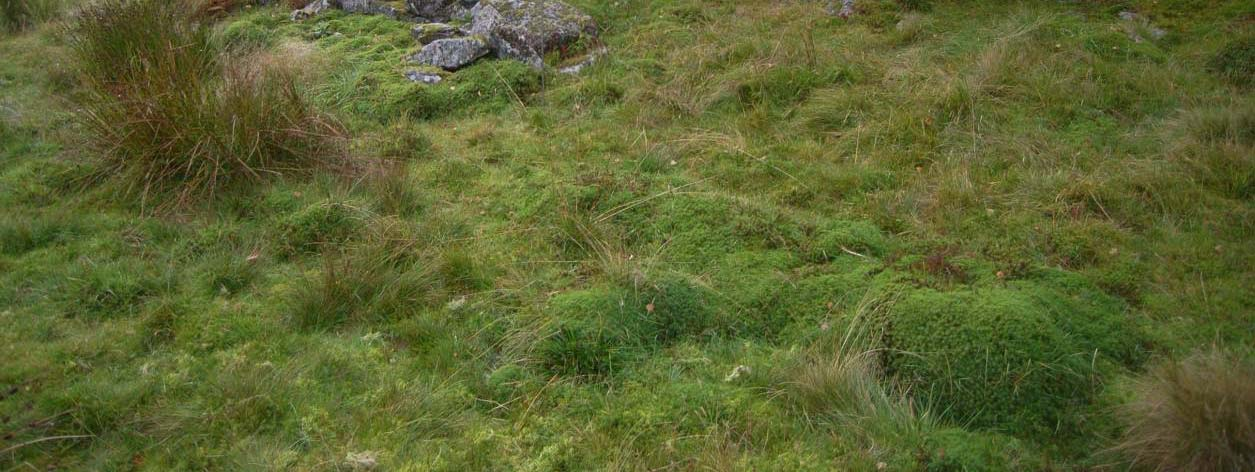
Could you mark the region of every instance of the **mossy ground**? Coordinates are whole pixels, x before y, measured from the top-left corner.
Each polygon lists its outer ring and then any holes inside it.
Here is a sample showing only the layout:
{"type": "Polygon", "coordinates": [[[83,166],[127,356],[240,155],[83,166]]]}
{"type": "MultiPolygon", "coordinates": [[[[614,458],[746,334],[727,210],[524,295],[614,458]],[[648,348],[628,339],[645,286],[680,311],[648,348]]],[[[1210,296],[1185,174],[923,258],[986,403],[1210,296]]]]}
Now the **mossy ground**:
{"type": "Polygon", "coordinates": [[[536,72],[515,62],[485,60],[428,87],[402,77],[417,46],[403,21],[333,12],[295,25],[280,8],[250,8],[221,20],[220,38],[242,49],[299,51],[314,102],[343,119],[354,136],[353,157],[369,163],[352,172],[278,181],[173,214],[151,215],[91,184],[70,102],[76,84],[57,22],[0,37],[0,382],[0,449],[52,436],[73,436],[0,453],[2,465],[92,469],[331,469],[368,450],[389,470],[775,469],[932,470],[1081,469],[1108,462],[1120,386],[1154,357],[1176,358],[1213,343],[1250,355],[1255,322],[1252,296],[1255,103],[1250,94],[1251,5],[1242,1],[938,2],[914,12],[887,0],[868,0],[850,21],[825,16],[822,2],[578,1],[602,27],[610,54],[575,77],[536,72]],[[848,329],[868,332],[887,391],[903,392],[925,415],[847,423],[808,414],[788,400],[793,365],[834,346],[848,329]],[[1160,41],[1134,42],[1123,32],[1116,13],[1136,9],[1170,33],[1160,41]]]}

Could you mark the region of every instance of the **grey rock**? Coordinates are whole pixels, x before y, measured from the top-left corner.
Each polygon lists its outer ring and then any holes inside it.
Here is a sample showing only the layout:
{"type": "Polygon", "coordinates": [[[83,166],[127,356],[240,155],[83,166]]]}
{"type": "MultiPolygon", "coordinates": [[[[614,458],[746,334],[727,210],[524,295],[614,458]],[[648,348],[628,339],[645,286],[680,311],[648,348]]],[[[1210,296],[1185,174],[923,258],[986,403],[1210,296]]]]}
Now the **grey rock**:
{"type": "Polygon", "coordinates": [[[829,15],[837,16],[844,19],[850,18],[855,12],[855,0],[829,0],[825,9],[829,15]],[[841,5],[838,7],[838,2],[841,5]]]}
{"type": "Polygon", "coordinates": [[[462,34],[458,29],[450,25],[443,23],[425,23],[416,25],[412,28],[411,33],[415,40],[421,44],[425,45],[437,40],[451,38],[462,34]]]}
{"type": "Polygon", "coordinates": [[[315,0],[303,8],[293,11],[291,15],[292,21],[301,21],[317,15],[330,8],[337,8],[350,13],[369,14],[380,14],[396,18],[400,12],[392,7],[381,3],[377,0],[315,0]]]}
{"type": "Polygon", "coordinates": [[[588,54],[581,60],[573,64],[562,67],[558,69],[558,73],[569,75],[575,75],[579,73],[585,68],[597,62],[602,56],[606,54],[606,50],[603,48],[591,52],[588,54]]]}
{"type": "Polygon", "coordinates": [[[350,470],[361,471],[374,470],[378,465],[378,453],[371,451],[365,451],[358,453],[351,452],[346,455],[345,460],[345,464],[350,470]]]}
{"type": "Polygon", "coordinates": [[[396,18],[400,12],[394,7],[380,3],[378,0],[332,0],[332,4],[337,4],[338,8],[350,13],[369,14],[379,14],[391,17],[396,18]]]}
{"type": "Polygon", "coordinates": [[[406,4],[409,12],[418,17],[428,21],[439,22],[443,22],[461,18],[467,15],[470,8],[476,4],[477,0],[406,0],[406,4]]]}
{"type": "Polygon", "coordinates": [[[1123,21],[1121,27],[1129,38],[1135,42],[1140,43],[1148,40],[1155,41],[1159,40],[1168,35],[1166,31],[1151,23],[1149,19],[1138,13],[1130,11],[1120,11],[1117,16],[1123,21]]]}
{"type": "Polygon", "coordinates": [[[410,59],[414,62],[433,66],[452,71],[460,68],[486,55],[490,52],[487,42],[482,37],[474,36],[469,37],[442,39],[434,41],[426,45],[410,59]]]}
{"type": "Polygon", "coordinates": [[[300,21],[317,15],[329,8],[331,8],[331,4],[330,0],[314,0],[301,9],[294,10],[291,15],[291,21],[300,21]]]}
{"type": "Polygon", "coordinates": [[[434,73],[411,70],[406,72],[405,73],[405,77],[414,82],[428,84],[435,84],[440,82],[444,79],[439,75],[434,73]]]}
{"type": "Polygon", "coordinates": [[[498,57],[520,60],[537,68],[543,68],[543,56],[549,52],[562,49],[584,38],[596,38],[598,28],[592,18],[572,6],[557,0],[481,0],[471,11],[472,23],[469,33],[486,37],[492,50],[498,57]]]}

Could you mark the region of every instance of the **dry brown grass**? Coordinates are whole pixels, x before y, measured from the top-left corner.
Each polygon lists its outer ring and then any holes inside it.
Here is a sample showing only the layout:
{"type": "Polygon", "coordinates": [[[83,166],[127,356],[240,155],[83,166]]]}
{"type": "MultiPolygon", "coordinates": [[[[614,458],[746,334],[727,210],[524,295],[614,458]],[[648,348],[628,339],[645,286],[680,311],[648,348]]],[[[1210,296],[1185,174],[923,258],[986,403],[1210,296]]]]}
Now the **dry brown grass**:
{"type": "Polygon", "coordinates": [[[1127,454],[1136,468],[1160,471],[1230,471],[1255,470],[1255,362],[1218,351],[1213,351],[1192,357],[1182,362],[1166,364],[1153,371],[1137,385],[1137,398],[1127,405],[1125,413],[1131,424],[1119,449],[1127,454]]]}

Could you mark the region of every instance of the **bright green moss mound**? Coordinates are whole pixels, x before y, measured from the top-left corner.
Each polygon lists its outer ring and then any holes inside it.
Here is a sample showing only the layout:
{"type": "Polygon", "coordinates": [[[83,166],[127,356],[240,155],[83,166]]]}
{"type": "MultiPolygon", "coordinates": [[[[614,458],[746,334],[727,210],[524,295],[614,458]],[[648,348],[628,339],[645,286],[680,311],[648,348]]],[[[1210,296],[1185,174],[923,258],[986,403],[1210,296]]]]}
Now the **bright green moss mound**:
{"type": "Polygon", "coordinates": [[[669,344],[680,339],[701,334],[714,325],[714,317],[706,290],[679,276],[665,275],[649,285],[637,288],[600,287],[569,292],[555,296],[545,311],[556,329],[553,335],[542,342],[540,347],[542,364],[552,372],[573,375],[599,375],[612,373],[639,359],[652,348],[669,344]]]}
{"type": "Polygon", "coordinates": [[[280,218],[277,244],[284,254],[315,253],[326,247],[335,247],[351,240],[364,229],[366,216],[360,204],[335,201],[322,201],[280,218]]]}
{"type": "Polygon", "coordinates": [[[806,99],[814,89],[838,83],[847,83],[853,80],[853,72],[839,68],[832,70],[817,70],[813,67],[786,67],[770,69],[759,77],[740,85],[736,90],[737,104],[748,107],[759,105],[782,106],[798,103],[806,99]]]}
{"type": "Polygon", "coordinates": [[[545,340],[540,347],[542,362],[546,368],[558,373],[591,375],[611,372],[639,356],[643,348],[641,336],[635,329],[646,323],[636,299],[626,290],[614,288],[594,288],[557,295],[549,304],[548,311],[553,318],[556,331],[553,336],[545,340]]]}
{"type": "Polygon", "coordinates": [[[1070,277],[1048,274],[1033,281],[1019,281],[1000,286],[945,292],[928,289],[908,290],[892,307],[886,330],[889,370],[902,379],[923,387],[919,394],[930,397],[934,405],[947,405],[946,414],[956,422],[1028,435],[1048,435],[1058,427],[1071,428],[1100,386],[1098,381],[1113,362],[1127,364],[1137,361],[1137,333],[1125,318],[1123,304],[1070,277]]]}
{"type": "Polygon", "coordinates": [[[773,335],[782,324],[777,308],[782,290],[790,285],[790,269],[798,264],[798,257],[786,251],[746,251],[728,254],[710,274],[709,283],[719,294],[718,300],[728,314],[725,328],[738,337],[761,337],[773,335]]]}
{"type": "Polygon", "coordinates": [[[742,200],[719,195],[679,195],[668,199],[654,208],[629,215],[624,225],[641,229],[647,240],[668,242],[664,254],[669,260],[684,264],[694,272],[713,265],[729,254],[749,250],[795,248],[802,239],[802,229],[781,212],[742,200]]]}

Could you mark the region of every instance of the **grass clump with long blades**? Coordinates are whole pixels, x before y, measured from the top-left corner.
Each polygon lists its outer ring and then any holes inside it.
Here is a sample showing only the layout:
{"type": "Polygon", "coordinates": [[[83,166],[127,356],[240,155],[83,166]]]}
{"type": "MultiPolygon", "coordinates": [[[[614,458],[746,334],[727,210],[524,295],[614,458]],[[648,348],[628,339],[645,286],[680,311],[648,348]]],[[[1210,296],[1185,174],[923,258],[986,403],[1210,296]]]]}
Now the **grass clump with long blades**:
{"type": "Polygon", "coordinates": [[[0,0],[0,31],[7,31],[12,32],[24,30],[51,18],[62,6],[61,0],[0,0]]]}
{"type": "Polygon", "coordinates": [[[1151,470],[1188,470],[1205,471],[1250,470],[1255,467],[1255,363],[1218,350],[1193,356],[1183,361],[1159,366],[1137,384],[1135,399],[1125,406],[1130,425],[1119,448],[1128,454],[1134,465],[1151,470]]]}
{"type": "Polygon", "coordinates": [[[209,196],[222,189],[243,182],[253,182],[335,164],[342,148],[343,126],[311,105],[300,91],[295,61],[256,55],[233,56],[215,37],[210,25],[196,19],[195,3],[145,0],[107,0],[86,6],[70,32],[70,43],[86,87],[81,110],[90,142],[100,150],[103,161],[102,174],[119,177],[125,194],[165,198],[180,204],[209,196]]]}

